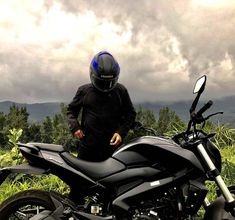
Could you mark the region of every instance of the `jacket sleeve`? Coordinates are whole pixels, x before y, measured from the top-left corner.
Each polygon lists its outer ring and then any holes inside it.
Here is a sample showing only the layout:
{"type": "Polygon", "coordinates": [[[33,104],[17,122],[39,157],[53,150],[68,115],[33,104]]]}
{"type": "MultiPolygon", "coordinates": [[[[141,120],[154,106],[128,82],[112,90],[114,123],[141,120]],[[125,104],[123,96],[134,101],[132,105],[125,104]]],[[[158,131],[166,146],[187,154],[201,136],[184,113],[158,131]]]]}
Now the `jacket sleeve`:
{"type": "Polygon", "coordinates": [[[77,92],[73,99],[68,105],[67,109],[67,113],[68,125],[71,132],[73,133],[82,127],[78,120],[78,117],[83,105],[83,98],[84,96],[82,88],[80,88],[82,87],[78,88],[77,92]]]}
{"type": "Polygon", "coordinates": [[[121,123],[117,131],[122,137],[122,138],[126,138],[125,137],[132,126],[135,120],[136,116],[136,112],[134,108],[128,92],[126,88],[125,87],[121,97],[122,101],[122,118],[121,123]]]}

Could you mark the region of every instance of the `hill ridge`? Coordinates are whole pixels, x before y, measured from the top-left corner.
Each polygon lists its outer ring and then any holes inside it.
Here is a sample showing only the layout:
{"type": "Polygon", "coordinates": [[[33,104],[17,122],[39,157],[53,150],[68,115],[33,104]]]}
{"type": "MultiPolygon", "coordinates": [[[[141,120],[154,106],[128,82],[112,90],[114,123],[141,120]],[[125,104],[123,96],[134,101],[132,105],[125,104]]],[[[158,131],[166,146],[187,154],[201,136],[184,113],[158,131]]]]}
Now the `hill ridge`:
{"type": "MultiPolygon", "coordinates": [[[[29,122],[40,122],[47,116],[51,117],[60,112],[60,107],[61,103],[68,104],[64,102],[52,102],[30,103],[31,104],[23,103],[19,103],[7,100],[0,102],[0,111],[6,114],[9,112],[10,106],[15,105],[19,107],[26,107],[29,114],[29,122]]],[[[174,111],[182,120],[187,121],[189,118],[189,109],[193,100],[181,100],[177,101],[172,101],[174,102],[166,101],[153,102],[145,101],[147,102],[133,103],[137,110],[140,106],[146,109],[153,111],[156,116],[158,116],[159,110],[164,107],[168,107],[169,109],[174,111]]],[[[222,98],[213,100],[213,105],[208,111],[205,115],[216,112],[221,111],[225,113],[217,117],[213,120],[218,120],[224,123],[228,123],[234,127],[235,127],[235,95],[233,96],[229,96],[222,98]]],[[[198,104],[198,109],[208,101],[203,100],[198,104]]]]}

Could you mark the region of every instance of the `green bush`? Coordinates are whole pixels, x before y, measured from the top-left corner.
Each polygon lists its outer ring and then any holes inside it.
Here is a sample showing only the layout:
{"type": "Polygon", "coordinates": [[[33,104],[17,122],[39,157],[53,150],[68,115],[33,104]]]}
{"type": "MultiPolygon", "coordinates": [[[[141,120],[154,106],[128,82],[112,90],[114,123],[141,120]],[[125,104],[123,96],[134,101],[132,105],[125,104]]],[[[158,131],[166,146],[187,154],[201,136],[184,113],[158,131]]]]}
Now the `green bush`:
{"type": "Polygon", "coordinates": [[[10,130],[10,134],[8,135],[7,135],[9,143],[9,144],[13,146],[11,150],[9,151],[1,151],[5,153],[1,155],[0,156],[0,167],[3,167],[12,166],[23,163],[25,161],[19,150],[18,145],[17,147],[17,142],[21,136],[23,132],[23,130],[21,129],[16,129],[14,128],[10,130]]]}
{"type": "Polygon", "coordinates": [[[56,176],[52,175],[32,176],[21,174],[17,175],[19,176],[12,176],[5,181],[0,188],[0,203],[4,201],[7,198],[17,193],[18,192],[30,189],[40,189],[50,191],[56,191],[62,194],[66,194],[69,193],[69,187],[61,180],[56,176]]]}

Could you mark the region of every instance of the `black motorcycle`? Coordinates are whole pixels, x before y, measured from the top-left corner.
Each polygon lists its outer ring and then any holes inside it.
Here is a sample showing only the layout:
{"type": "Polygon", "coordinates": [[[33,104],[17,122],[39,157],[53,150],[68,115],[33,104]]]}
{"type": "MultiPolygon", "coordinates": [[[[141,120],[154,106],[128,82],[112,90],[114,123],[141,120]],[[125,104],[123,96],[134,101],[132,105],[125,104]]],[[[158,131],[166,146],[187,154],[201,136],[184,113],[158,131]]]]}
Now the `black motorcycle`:
{"type": "MultiPolygon", "coordinates": [[[[56,192],[50,192],[38,190],[29,190],[18,193],[4,201],[0,206],[0,220],[10,219],[51,220],[59,219],[96,220],[181,220],[195,219],[200,208],[204,206],[205,210],[204,220],[210,220],[235,219],[235,201],[234,196],[235,188],[226,186],[220,174],[221,168],[221,158],[220,153],[210,140],[215,134],[206,134],[202,129],[198,129],[198,124],[202,124],[215,113],[204,118],[202,114],[213,104],[211,100],[196,113],[196,107],[206,83],[206,75],[197,80],[194,91],[197,95],[191,106],[190,113],[191,117],[186,131],[169,139],[155,136],[145,136],[137,138],[117,149],[111,157],[102,162],[89,162],[78,159],[65,150],[63,146],[50,144],[38,143],[18,144],[20,151],[29,163],[5,168],[0,170],[0,185],[6,179],[9,174],[34,174],[38,175],[51,173],[57,176],[70,186],[72,193],[68,196],[62,195],[56,192]],[[218,187],[218,197],[210,204],[207,198],[208,190],[205,183],[206,180],[215,181],[218,187]]],[[[143,130],[142,124],[136,123],[135,127],[143,130]]]]}

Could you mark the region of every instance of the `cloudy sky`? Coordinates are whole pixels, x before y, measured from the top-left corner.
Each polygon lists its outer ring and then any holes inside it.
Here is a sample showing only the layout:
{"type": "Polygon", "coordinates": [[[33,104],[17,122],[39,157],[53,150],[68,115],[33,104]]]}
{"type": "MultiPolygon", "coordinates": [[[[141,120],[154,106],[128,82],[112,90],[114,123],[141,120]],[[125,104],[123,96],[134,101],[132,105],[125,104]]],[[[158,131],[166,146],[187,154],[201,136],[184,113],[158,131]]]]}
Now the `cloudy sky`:
{"type": "Polygon", "coordinates": [[[89,67],[92,57],[99,51],[106,50],[113,54],[121,66],[120,82],[128,88],[130,95],[134,102],[189,99],[193,96],[191,92],[196,78],[206,73],[208,80],[205,96],[212,98],[235,95],[235,0],[107,0],[15,0],[0,0],[0,101],[9,100],[27,103],[54,101],[70,101],[80,85],[89,82],[89,67]]]}

